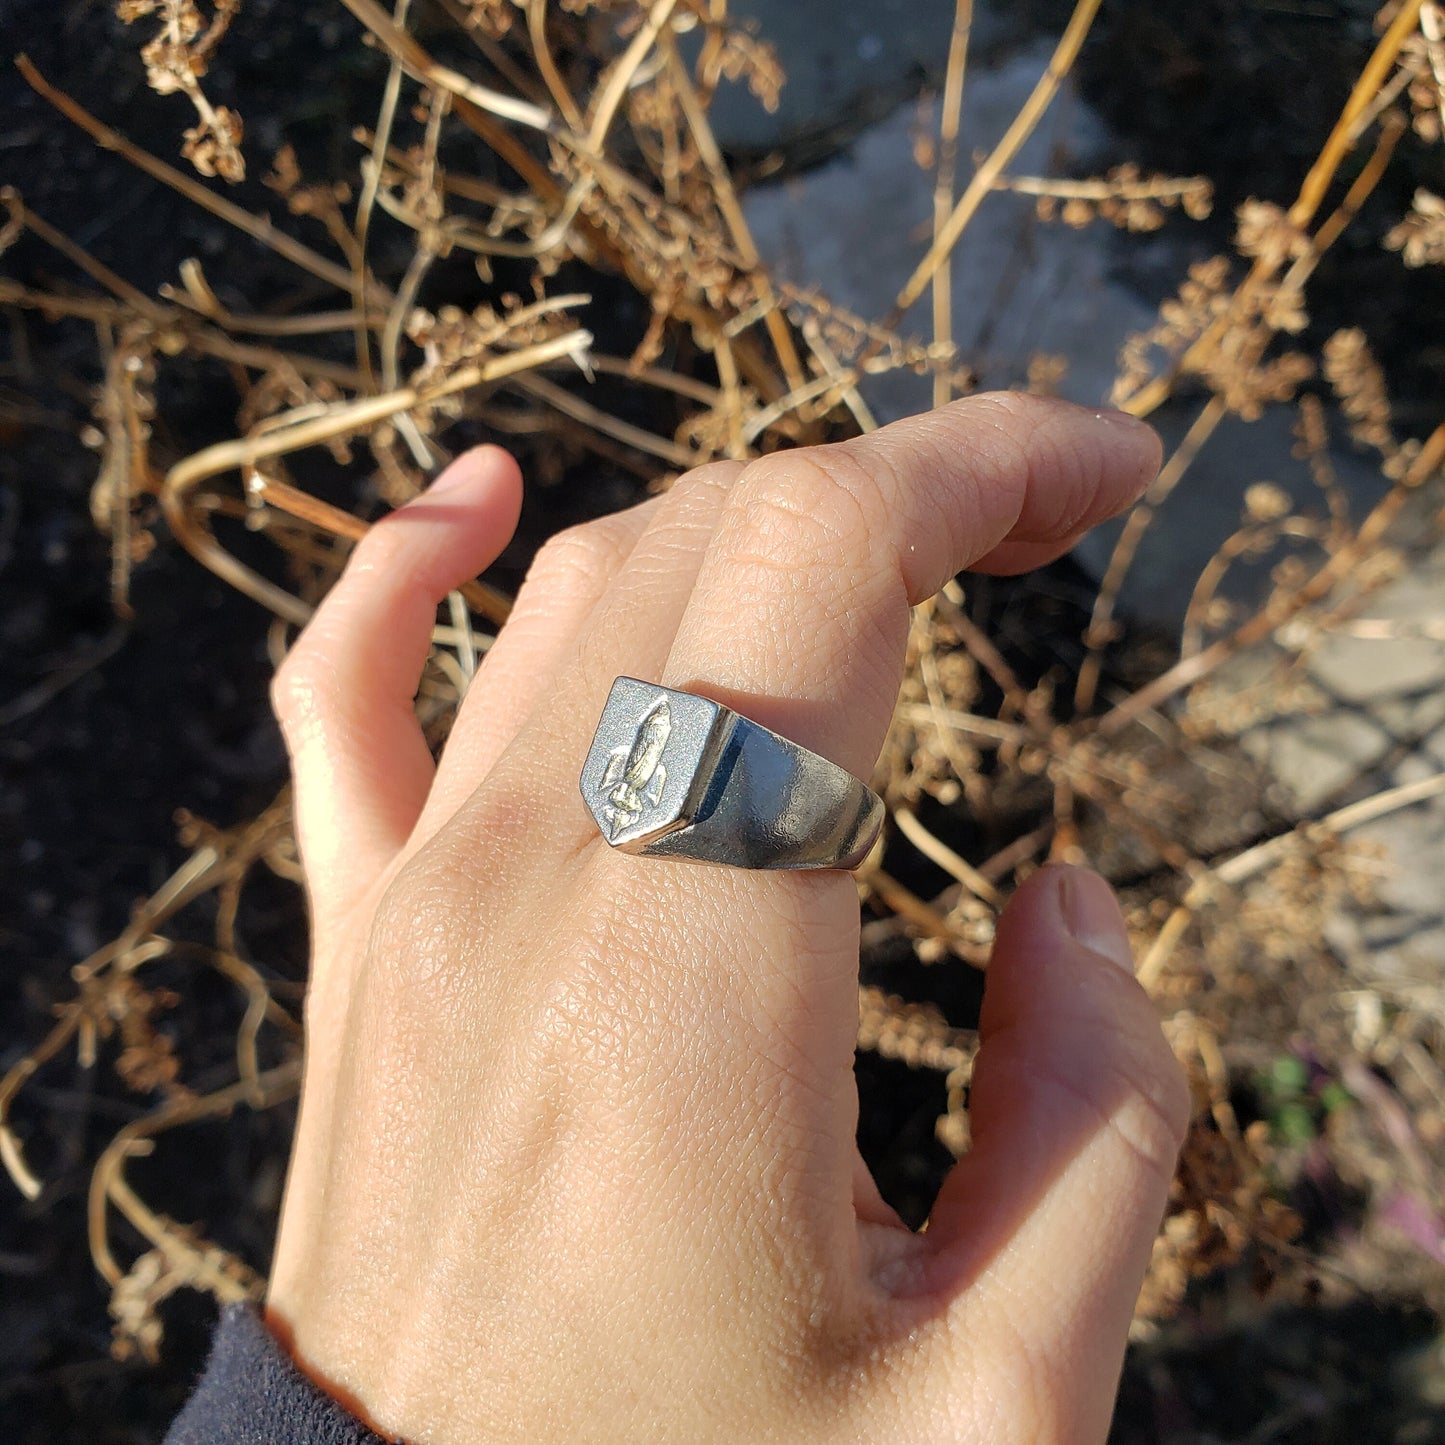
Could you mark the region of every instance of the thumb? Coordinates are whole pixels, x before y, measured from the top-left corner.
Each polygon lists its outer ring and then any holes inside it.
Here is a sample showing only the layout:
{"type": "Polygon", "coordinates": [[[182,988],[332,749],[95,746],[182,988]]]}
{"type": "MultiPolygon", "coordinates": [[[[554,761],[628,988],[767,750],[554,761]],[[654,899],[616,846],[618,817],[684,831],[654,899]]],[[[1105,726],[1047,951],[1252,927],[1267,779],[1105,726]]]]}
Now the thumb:
{"type": "Polygon", "coordinates": [[[1010,1362],[1043,1398],[1011,1404],[1033,1408],[1034,1429],[1017,1438],[1104,1440],[1132,1313],[1160,1222],[1190,1109],[1187,1086],[1147,996],[1136,981],[1122,916],[1109,885],[1088,870],[1050,867],[1028,880],[1003,913],[988,974],[970,1106],[974,1144],[945,1182],[929,1222],[929,1293],[947,1300],[946,1371],[979,1370],[981,1341],[992,1340],[1028,1357],[1010,1362]]]}

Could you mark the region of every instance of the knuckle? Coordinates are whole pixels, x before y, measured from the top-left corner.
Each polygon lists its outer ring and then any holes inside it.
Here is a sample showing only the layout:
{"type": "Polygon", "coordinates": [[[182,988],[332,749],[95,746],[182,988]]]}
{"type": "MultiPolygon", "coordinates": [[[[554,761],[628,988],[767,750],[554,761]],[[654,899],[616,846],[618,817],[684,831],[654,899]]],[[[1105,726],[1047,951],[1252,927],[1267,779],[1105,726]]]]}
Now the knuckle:
{"type": "Polygon", "coordinates": [[[1112,1140],[1151,1177],[1166,1181],[1172,1177],[1191,1112],[1190,1094],[1184,1072],[1163,1034],[1146,997],[1139,991],[1139,1009],[1114,1018],[1108,1050],[1095,1055],[1086,1068],[1062,1062],[1051,1053],[1037,1060],[1047,1088],[1053,1090],[1065,1106],[1077,1109],[1101,1136],[1112,1140]]]}
{"type": "Polygon", "coordinates": [[[567,528],[548,539],[538,551],[526,578],[526,586],[541,585],[549,591],[577,591],[594,586],[597,579],[606,577],[620,566],[627,553],[627,538],[620,523],[614,517],[606,517],[567,528]]]}
{"type": "Polygon", "coordinates": [[[1131,1075],[1137,1091],[1150,1100],[1174,1137],[1176,1145],[1183,1140],[1192,1111],[1192,1097],[1186,1072],[1169,1041],[1161,1024],[1153,1002],[1138,982],[1127,976],[1124,981],[1131,988],[1138,1003],[1138,1022],[1134,1034],[1135,1045],[1126,1055],[1131,1065],[1131,1075]]]}
{"type": "Polygon", "coordinates": [[[726,495],[744,470],[743,463],[729,460],[720,460],[696,467],[678,477],[667,490],[666,496],[668,509],[684,509],[696,505],[707,505],[720,494],[726,495]]]}
{"type": "Polygon", "coordinates": [[[1002,442],[1021,451],[1046,420],[1055,403],[1048,402],[1028,393],[1004,390],[981,393],[956,401],[952,406],[957,415],[966,418],[969,424],[986,428],[1002,442]]]}
{"type": "Polygon", "coordinates": [[[1190,1098],[1185,1074],[1151,1014],[1148,1031],[1133,1039],[1123,1041],[1108,1077],[1108,1094],[1099,1104],[1107,1114],[1108,1129],[1122,1147],[1149,1171],[1165,1178],[1172,1176],[1190,1116],[1190,1098]]]}
{"type": "Polygon", "coordinates": [[[405,562],[408,553],[413,553],[417,545],[416,532],[398,523],[399,513],[390,513],[372,525],[356,543],[347,561],[343,580],[354,584],[360,578],[390,574],[405,562]]]}
{"type": "Polygon", "coordinates": [[[959,419],[965,419],[965,439],[985,465],[990,486],[1008,488],[1020,508],[1026,498],[1031,467],[1031,449],[1039,431],[1034,405],[1037,399],[1017,393],[990,393],[964,399],[956,404],[959,419]]]}
{"type": "Polygon", "coordinates": [[[875,490],[870,478],[850,455],[834,448],[825,460],[821,451],[802,450],[770,455],[748,465],[732,487],[725,520],[738,558],[785,565],[793,570],[855,554],[869,545],[875,490]]]}
{"type": "Polygon", "coordinates": [[[1110,1116],[1109,1127],[1122,1146],[1148,1171],[1166,1179],[1172,1177],[1188,1121],[1189,1101],[1182,1073],[1172,1054],[1166,1048],[1167,1060],[1157,1059],[1148,1065],[1129,1069],[1124,1076],[1124,1099],[1110,1116]]]}

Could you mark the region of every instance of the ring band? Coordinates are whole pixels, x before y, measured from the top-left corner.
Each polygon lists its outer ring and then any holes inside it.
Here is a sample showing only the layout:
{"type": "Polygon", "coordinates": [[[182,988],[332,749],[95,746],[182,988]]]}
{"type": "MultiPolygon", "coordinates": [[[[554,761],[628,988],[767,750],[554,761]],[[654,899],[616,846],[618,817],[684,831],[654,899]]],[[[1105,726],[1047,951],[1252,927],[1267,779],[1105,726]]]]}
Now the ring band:
{"type": "Polygon", "coordinates": [[[614,682],[579,779],[583,797],[607,843],[621,851],[754,869],[850,869],[858,866],[876,841],[884,816],[883,801],[871,788],[839,766],[707,698],[622,676],[614,682]]]}

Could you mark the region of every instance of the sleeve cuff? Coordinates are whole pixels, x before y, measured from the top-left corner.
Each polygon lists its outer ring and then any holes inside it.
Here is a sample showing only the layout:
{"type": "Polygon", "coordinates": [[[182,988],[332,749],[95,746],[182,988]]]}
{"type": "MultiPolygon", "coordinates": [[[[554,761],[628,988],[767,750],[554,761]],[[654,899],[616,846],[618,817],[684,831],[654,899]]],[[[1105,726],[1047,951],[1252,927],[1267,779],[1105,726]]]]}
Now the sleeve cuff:
{"type": "Polygon", "coordinates": [[[193,1394],[165,1437],[164,1445],[385,1445],[384,1441],[306,1377],[266,1327],[257,1310],[236,1304],[223,1309],[206,1366],[193,1394]]]}

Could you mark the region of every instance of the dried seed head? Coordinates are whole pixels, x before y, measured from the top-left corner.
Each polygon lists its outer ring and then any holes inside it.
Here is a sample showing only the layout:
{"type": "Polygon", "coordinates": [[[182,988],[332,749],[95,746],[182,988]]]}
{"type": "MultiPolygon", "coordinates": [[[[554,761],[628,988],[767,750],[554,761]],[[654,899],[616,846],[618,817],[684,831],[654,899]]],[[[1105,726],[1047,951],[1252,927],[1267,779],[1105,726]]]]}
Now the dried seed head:
{"type": "Polygon", "coordinates": [[[1283,488],[1272,482],[1262,481],[1248,487],[1245,494],[1245,512],[1250,521],[1261,522],[1275,520],[1288,515],[1293,507],[1290,498],[1283,488]]]}
{"type": "Polygon", "coordinates": [[[1409,214],[1385,236],[1384,245],[1389,249],[1401,252],[1406,266],[1414,268],[1430,264],[1445,265],[1445,199],[1422,188],[1415,191],[1409,214]]]}
{"type": "Polygon", "coordinates": [[[183,132],[182,154],[200,174],[238,182],[245,175],[245,166],[239,147],[242,131],[240,116],[226,106],[212,106],[198,81],[207,73],[212,56],[239,8],[240,0],[213,0],[209,21],[194,0],[118,0],[115,13],[126,25],[150,16],[158,22],[158,32],[140,50],[149,86],[159,94],[186,93],[197,111],[197,124],[183,132]]]}
{"type": "Polygon", "coordinates": [[[1370,351],[1363,331],[1357,328],[1339,330],[1329,338],[1323,349],[1324,371],[1350,424],[1351,435],[1362,444],[1372,447],[1389,457],[1397,450],[1392,428],[1392,412],[1382,371],[1370,351]]]}

